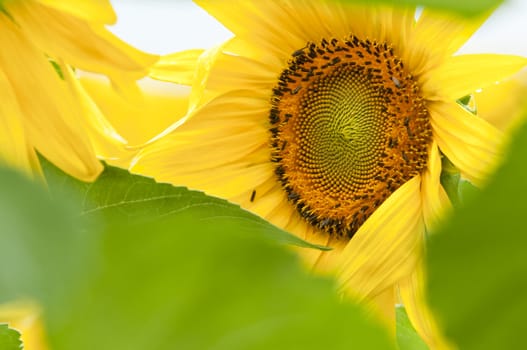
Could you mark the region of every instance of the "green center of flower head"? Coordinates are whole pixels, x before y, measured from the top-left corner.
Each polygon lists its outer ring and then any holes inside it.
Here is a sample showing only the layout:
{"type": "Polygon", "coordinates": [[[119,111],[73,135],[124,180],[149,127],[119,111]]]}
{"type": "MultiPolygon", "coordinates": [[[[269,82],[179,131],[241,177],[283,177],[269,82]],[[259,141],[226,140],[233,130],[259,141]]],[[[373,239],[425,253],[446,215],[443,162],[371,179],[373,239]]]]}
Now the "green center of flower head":
{"type": "Polygon", "coordinates": [[[419,92],[418,85],[388,45],[367,40],[363,41],[353,36],[346,40],[324,40],[319,44],[310,43],[304,48],[293,53],[288,68],[282,72],[277,87],[273,90],[272,107],[270,111],[272,159],[277,164],[275,171],[289,199],[296,207],[301,216],[311,224],[337,237],[351,238],[361,225],[396,189],[426,168],[428,147],[431,141],[431,129],[428,112],[419,92]]]}

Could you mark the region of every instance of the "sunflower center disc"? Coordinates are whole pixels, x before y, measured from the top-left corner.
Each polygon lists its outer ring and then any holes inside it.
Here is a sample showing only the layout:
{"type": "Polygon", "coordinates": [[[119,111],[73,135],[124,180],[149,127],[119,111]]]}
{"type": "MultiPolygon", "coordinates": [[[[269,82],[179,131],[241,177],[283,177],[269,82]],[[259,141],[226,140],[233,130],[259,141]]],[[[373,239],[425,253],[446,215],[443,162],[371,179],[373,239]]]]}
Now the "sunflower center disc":
{"type": "Polygon", "coordinates": [[[419,93],[418,86],[388,45],[359,39],[353,36],[344,41],[334,39],[316,44],[312,43],[294,53],[287,69],[282,72],[278,85],[273,91],[272,104],[270,115],[272,139],[272,160],[277,163],[276,172],[289,199],[309,223],[333,235],[350,238],[383,201],[400,186],[425,169],[431,136],[429,114],[419,93]]]}

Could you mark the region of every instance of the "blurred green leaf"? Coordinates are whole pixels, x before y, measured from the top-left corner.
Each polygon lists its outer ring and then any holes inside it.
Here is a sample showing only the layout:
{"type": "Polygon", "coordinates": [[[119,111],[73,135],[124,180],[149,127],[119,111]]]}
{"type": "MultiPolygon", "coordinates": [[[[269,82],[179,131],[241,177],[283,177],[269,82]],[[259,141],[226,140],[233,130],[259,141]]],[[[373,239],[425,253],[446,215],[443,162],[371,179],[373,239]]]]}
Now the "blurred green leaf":
{"type": "Polygon", "coordinates": [[[461,176],[459,171],[444,155],[442,158],[442,170],[440,178],[441,183],[454,207],[457,207],[461,205],[461,200],[459,190],[459,186],[461,182],[461,176]]]}
{"type": "Polygon", "coordinates": [[[454,207],[457,208],[464,205],[481,191],[473,185],[467,180],[462,178],[459,171],[447,158],[443,156],[442,161],[442,169],[440,181],[454,207]]]}
{"type": "Polygon", "coordinates": [[[461,204],[469,203],[469,201],[473,200],[473,198],[477,197],[478,194],[480,194],[481,190],[475,186],[469,181],[464,179],[460,179],[458,186],[458,191],[459,197],[461,204]]]}
{"type": "Polygon", "coordinates": [[[439,233],[430,238],[428,262],[429,268],[429,287],[431,303],[445,329],[447,335],[462,349],[517,349],[525,347],[525,316],[527,312],[527,260],[525,256],[527,249],[527,236],[525,232],[525,219],[527,211],[527,164],[525,150],[527,150],[527,125],[518,132],[517,137],[510,148],[510,155],[496,175],[484,190],[470,194],[473,199],[457,211],[439,233]]]}
{"type": "MultiPolygon", "coordinates": [[[[268,236],[254,233],[265,229],[252,221],[228,220],[207,205],[185,205],[174,211],[133,208],[116,208],[113,199],[104,207],[93,207],[93,192],[98,184],[86,185],[59,179],[50,180],[50,191],[56,199],[51,202],[47,192],[11,171],[0,171],[0,205],[3,227],[0,233],[0,301],[23,296],[42,303],[49,342],[53,350],[160,349],[316,349],[394,349],[390,338],[381,327],[365,317],[357,307],[341,301],[337,294],[334,281],[311,276],[302,269],[296,255],[268,236]],[[84,215],[79,215],[67,187],[89,188],[83,200],[84,215]]],[[[131,187],[124,202],[131,205],[140,199],[131,187]]],[[[115,198],[115,189],[106,184],[107,198],[115,198]]],[[[126,175],[116,171],[116,176],[126,175]]]]}
{"type": "Polygon", "coordinates": [[[428,347],[420,337],[415,330],[411,323],[403,306],[398,306],[396,309],[397,339],[397,343],[399,347],[399,350],[428,350],[428,347]]]}
{"type": "Polygon", "coordinates": [[[74,192],[83,198],[81,212],[84,217],[101,216],[106,220],[123,219],[132,221],[143,220],[152,221],[171,216],[188,209],[197,208],[205,216],[196,224],[203,225],[212,225],[211,218],[216,222],[222,221],[235,222],[240,225],[250,226],[256,235],[267,235],[280,242],[299,246],[325,250],[329,248],[314,245],[295,236],[240,208],[239,206],[218,198],[207,196],[201,192],[189,190],[183,187],[175,187],[169,184],[157,184],[153,179],[137,175],[132,175],[125,170],[108,166],[95,183],[84,183],[66,175],[59,169],[42,158],[43,167],[47,181],[52,193],[74,192]]]}
{"type": "Polygon", "coordinates": [[[406,5],[415,6],[423,6],[452,12],[456,12],[466,16],[472,16],[481,14],[494,9],[501,4],[504,0],[466,0],[462,1],[456,0],[336,0],[336,1],[360,3],[365,3],[369,4],[376,3],[382,3],[397,6],[402,6],[406,5]]]}
{"type": "Polygon", "coordinates": [[[23,348],[20,338],[20,334],[15,330],[10,328],[5,324],[0,324],[0,350],[19,350],[23,348]]]}
{"type": "Polygon", "coordinates": [[[78,199],[71,194],[67,197],[57,194],[56,201],[50,203],[49,194],[40,185],[31,182],[12,170],[0,168],[0,221],[1,225],[0,236],[0,302],[12,300],[30,295],[37,297],[53,307],[58,307],[77,290],[83,289],[93,267],[86,262],[98,260],[89,254],[96,253],[97,249],[92,244],[97,244],[96,232],[87,232],[89,226],[79,215],[78,199]],[[68,284],[68,293],[64,293],[64,284],[68,284]]]}

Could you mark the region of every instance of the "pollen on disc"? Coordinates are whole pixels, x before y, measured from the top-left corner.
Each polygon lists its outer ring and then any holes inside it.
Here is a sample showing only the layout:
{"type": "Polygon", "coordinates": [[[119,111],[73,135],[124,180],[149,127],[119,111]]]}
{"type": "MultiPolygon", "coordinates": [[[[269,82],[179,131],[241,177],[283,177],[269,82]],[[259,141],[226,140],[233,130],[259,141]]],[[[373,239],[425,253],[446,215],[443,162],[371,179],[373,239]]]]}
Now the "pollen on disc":
{"type": "Polygon", "coordinates": [[[283,71],[273,92],[272,107],[270,112],[272,160],[276,163],[276,173],[288,198],[297,209],[301,216],[311,224],[337,237],[350,238],[373,212],[399,187],[426,168],[428,147],[431,141],[431,129],[428,112],[420,95],[418,85],[388,44],[351,37],[346,40],[324,39],[318,44],[310,43],[293,54],[287,69],[283,71]]]}

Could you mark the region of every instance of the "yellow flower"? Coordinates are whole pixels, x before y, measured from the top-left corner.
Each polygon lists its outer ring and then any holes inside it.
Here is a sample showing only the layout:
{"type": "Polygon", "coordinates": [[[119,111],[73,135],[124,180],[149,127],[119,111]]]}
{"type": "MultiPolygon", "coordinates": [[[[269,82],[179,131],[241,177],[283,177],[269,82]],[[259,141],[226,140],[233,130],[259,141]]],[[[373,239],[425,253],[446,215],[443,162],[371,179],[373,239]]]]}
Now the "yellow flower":
{"type": "Polygon", "coordinates": [[[93,108],[93,102],[77,81],[71,67],[106,74],[118,89],[125,93],[134,92],[130,87],[134,81],[147,73],[147,67],[157,60],[156,56],[144,54],[121,41],[106,29],[105,25],[115,22],[115,15],[109,2],[81,0],[73,1],[45,0],[2,0],[0,4],[0,92],[1,96],[0,115],[0,162],[38,173],[40,168],[36,156],[37,151],[66,172],[82,180],[92,180],[102,171],[102,166],[95,156],[99,155],[99,146],[122,148],[125,142],[120,138],[100,112],[93,108]]]}
{"type": "Polygon", "coordinates": [[[17,330],[21,335],[21,339],[25,349],[38,350],[44,350],[48,349],[42,320],[40,315],[41,313],[39,308],[36,304],[29,302],[18,301],[12,303],[4,304],[0,304],[0,324],[6,324],[11,328],[17,330]]]}
{"type": "Polygon", "coordinates": [[[399,294],[416,328],[432,348],[446,347],[424,303],[422,258],[424,238],[450,204],[440,181],[442,155],[446,156],[472,183],[481,184],[501,157],[502,133],[486,121],[470,113],[456,102],[460,98],[514,73],[527,63],[525,57],[492,55],[453,55],[481,24],[485,18],[468,20],[434,13],[425,9],[416,21],[414,9],[351,6],[342,2],[302,1],[202,1],[198,4],[232,31],[234,37],[222,46],[205,52],[189,51],[165,57],[152,71],[152,76],[181,83],[194,82],[186,121],[177,123],[143,150],[131,166],[132,171],[152,176],[161,181],[186,186],[228,199],[311,242],[332,246],[332,251],[301,250],[306,262],[313,271],[336,274],[344,293],[353,298],[376,305],[391,322],[394,317],[394,305],[399,294]]]}

